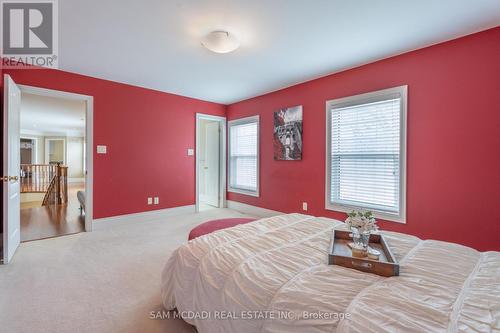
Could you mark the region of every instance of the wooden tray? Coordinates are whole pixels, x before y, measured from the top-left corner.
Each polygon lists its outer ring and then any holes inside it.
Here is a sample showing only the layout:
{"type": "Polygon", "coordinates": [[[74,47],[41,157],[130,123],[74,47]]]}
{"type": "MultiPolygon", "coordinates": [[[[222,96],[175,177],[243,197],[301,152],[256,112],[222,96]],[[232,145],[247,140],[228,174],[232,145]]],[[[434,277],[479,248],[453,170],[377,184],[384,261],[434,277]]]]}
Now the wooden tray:
{"type": "Polygon", "coordinates": [[[331,240],[329,258],[329,265],[338,265],[354,269],[387,277],[399,275],[399,265],[392,253],[382,234],[372,234],[370,237],[369,246],[380,251],[381,253],[379,260],[374,260],[367,258],[353,258],[351,248],[347,245],[352,242],[351,231],[333,230],[331,240]]]}

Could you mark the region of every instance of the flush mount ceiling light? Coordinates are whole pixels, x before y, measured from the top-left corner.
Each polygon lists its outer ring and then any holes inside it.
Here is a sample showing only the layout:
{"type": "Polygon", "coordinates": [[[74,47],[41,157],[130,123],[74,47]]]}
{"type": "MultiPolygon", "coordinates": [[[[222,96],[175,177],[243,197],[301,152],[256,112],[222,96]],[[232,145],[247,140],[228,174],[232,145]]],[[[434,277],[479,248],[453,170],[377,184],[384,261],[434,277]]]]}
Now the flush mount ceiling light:
{"type": "Polygon", "coordinates": [[[235,35],[230,33],[226,31],[213,31],[209,33],[202,39],[201,44],[205,47],[211,51],[218,53],[228,53],[233,51],[237,49],[240,45],[240,41],[235,35]]]}

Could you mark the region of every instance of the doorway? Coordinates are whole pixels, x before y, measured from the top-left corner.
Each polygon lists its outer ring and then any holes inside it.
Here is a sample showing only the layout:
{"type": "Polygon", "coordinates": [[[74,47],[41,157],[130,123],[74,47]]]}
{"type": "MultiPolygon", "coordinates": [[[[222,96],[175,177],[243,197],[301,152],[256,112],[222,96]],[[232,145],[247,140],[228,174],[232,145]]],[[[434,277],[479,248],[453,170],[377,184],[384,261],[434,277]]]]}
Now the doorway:
{"type": "Polygon", "coordinates": [[[202,114],[196,114],[196,212],[225,207],[226,169],[225,165],[226,153],[226,145],[225,141],[226,133],[226,118],[202,114]]]}
{"type": "Polygon", "coordinates": [[[21,136],[20,143],[20,163],[23,164],[34,164],[37,159],[37,142],[36,138],[21,136]]]}
{"type": "MultiPolygon", "coordinates": [[[[66,163],[66,137],[56,138],[44,137],[45,145],[45,164],[55,164],[59,163],[65,165],[66,163]]],[[[62,117],[63,126],[65,127],[70,125],[70,119],[63,114],[62,117]]],[[[83,111],[81,117],[81,121],[84,122],[85,112],[85,107],[83,103],[80,108],[83,111]]],[[[61,135],[67,135],[67,132],[61,132],[61,135]]],[[[21,108],[21,114],[23,114],[23,108],[21,108]]],[[[29,94],[24,95],[29,98],[29,94]]],[[[58,103],[55,99],[53,103],[58,103]]],[[[78,135],[83,135],[83,133],[78,133],[78,135]]]]}
{"type": "Polygon", "coordinates": [[[49,238],[85,231],[92,231],[92,179],[93,159],[92,155],[93,111],[93,98],[88,96],[16,84],[9,75],[5,75],[4,110],[4,170],[6,174],[2,178],[4,182],[3,221],[3,238],[2,256],[4,265],[10,262],[20,242],[49,238]]]}

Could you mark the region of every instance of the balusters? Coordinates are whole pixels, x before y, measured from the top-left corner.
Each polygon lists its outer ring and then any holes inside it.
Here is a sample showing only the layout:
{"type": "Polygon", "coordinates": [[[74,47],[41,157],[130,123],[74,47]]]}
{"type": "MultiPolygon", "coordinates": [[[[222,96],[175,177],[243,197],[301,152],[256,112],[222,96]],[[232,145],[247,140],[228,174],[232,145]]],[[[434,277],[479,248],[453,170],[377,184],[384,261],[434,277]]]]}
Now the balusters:
{"type": "MultiPolygon", "coordinates": [[[[58,168],[64,168],[64,177],[67,177],[67,167],[50,164],[21,164],[21,181],[21,193],[43,193],[47,191],[53,178],[58,175],[58,168]]],[[[61,188],[65,189],[67,185],[63,181],[61,188]]]]}

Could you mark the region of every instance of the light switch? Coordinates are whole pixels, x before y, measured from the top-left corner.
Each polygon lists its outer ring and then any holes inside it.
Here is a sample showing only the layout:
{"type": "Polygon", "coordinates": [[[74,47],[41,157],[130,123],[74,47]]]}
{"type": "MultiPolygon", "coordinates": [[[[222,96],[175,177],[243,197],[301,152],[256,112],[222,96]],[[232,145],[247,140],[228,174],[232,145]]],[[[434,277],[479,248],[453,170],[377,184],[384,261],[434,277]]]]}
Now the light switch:
{"type": "Polygon", "coordinates": [[[190,156],[194,156],[194,149],[187,149],[187,155],[190,156]]]}
{"type": "Polygon", "coordinates": [[[103,145],[97,145],[97,154],[106,154],[107,152],[107,146],[103,145]]]}
{"type": "Polygon", "coordinates": [[[154,197],[154,204],[157,205],[159,204],[159,197],[154,197]]]}

